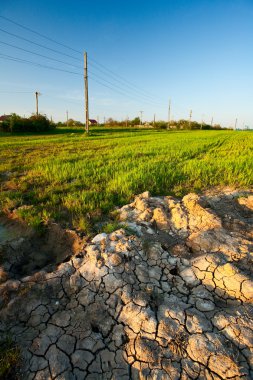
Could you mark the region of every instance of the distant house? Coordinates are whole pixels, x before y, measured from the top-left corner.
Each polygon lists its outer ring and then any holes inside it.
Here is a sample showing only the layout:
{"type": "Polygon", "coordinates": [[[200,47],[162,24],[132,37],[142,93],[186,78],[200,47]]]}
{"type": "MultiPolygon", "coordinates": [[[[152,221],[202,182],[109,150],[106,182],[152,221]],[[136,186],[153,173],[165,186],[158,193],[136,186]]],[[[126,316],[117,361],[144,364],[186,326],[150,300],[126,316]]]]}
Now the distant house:
{"type": "Polygon", "coordinates": [[[6,120],[12,116],[10,115],[3,115],[1,116],[0,117],[0,123],[4,122],[6,120]]]}
{"type": "Polygon", "coordinates": [[[89,125],[97,125],[98,124],[96,120],[94,119],[89,119],[89,125]]]}

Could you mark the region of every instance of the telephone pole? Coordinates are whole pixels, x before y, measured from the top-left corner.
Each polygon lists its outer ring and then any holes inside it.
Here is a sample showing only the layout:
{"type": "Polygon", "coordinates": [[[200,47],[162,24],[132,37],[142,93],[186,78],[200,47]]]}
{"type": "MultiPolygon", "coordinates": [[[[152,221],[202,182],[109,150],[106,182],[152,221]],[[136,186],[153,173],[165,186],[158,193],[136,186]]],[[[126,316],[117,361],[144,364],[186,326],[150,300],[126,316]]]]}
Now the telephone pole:
{"type": "Polygon", "coordinates": [[[237,124],[238,119],[236,117],[235,121],[234,130],[236,130],[237,124]]]}
{"type": "Polygon", "coordinates": [[[193,110],[190,110],[189,121],[189,130],[191,126],[191,125],[192,111],[193,110]]]}
{"type": "Polygon", "coordinates": [[[89,111],[88,94],[88,75],[87,58],[87,52],[85,52],[84,55],[84,77],[85,95],[85,128],[87,135],[89,132],[89,111]]]}
{"type": "Polygon", "coordinates": [[[204,115],[202,113],[201,126],[201,130],[202,130],[204,122],[204,115]]]}
{"type": "Polygon", "coordinates": [[[140,111],[140,125],[142,125],[142,119],[143,111],[140,111]]]}
{"type": "Polygon", "coordinates": [[[38,96],[41,95],[40,93],[36,91],[35,93],[36,101],[36,116],[40,115],[39,114],[38,103],[38,96]]]}
{"type": "Polygon", "coordinates": [[[156,114],[154,114],[153,125],[155,127],[156,114]]]}
{"type": "Polygon", "coordinates": [[[211,127],[213,127],[213,118],[212,116],[211,123],[211,127]]]}
{"type": "Polygon", "coordinates": [[[171,99],[169,99],[169,103],[168,114],[168,129],[170,127],[171,115],[171,99]]]}
{"type": "Polygon", "coordinates": [[[66,112],[66,116],[67,126],[68,128],[69,121],[68,114],[68,110],[66,112]]]}

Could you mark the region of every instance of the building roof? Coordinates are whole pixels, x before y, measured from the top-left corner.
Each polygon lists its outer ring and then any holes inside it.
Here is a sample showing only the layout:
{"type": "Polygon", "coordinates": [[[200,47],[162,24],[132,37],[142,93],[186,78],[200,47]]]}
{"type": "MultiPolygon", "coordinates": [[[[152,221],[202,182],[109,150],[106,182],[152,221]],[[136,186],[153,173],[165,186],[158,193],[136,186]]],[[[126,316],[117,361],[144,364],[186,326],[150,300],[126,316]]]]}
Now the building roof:
{"type": "Polygon", "coordinates": [[[4,115],[0,116],[0,122],[2,122],[9,118],[10,117],[12,116],[10,115],[4,115]]]}
{"type": "Polygon", "coordinates": [[[96,124],[98,122],[94,119],[89,119],[89,122],[92,123],[96,124]]]}

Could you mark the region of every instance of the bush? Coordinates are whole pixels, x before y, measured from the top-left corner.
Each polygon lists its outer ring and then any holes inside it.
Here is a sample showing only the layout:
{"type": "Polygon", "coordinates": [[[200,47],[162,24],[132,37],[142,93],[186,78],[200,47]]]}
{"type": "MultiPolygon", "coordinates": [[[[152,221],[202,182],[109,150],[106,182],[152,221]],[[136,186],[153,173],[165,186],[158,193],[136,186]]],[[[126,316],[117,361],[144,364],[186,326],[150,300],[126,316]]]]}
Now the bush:
{"type": "Polygon", "coordinates": [[[156,121],[154,127],[157,129],[167,129],[168,125],[168,123],[164,121],[156,121]]]}
{"type": "Polygon", "coordinates": [[[44,115],[33,115],[29,118],[23,118],[18,115],[14,114],[12,114],[9,118],[2,123],[1,128],[3,131],[8,132],[14,133],[18,132],[43,132],[48,131],[55,128],[55,124],[50,122],[50,120],[44,115]]]}

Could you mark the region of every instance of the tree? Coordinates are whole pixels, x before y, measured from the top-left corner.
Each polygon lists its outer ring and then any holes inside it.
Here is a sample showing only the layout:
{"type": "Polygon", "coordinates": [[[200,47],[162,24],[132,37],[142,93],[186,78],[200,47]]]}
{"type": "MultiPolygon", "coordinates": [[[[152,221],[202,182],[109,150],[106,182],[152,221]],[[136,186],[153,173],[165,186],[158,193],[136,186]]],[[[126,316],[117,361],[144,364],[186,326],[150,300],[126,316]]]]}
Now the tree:
{"type": "Polygon", "coordinates": [[[137,117],[133,119],[130,123],[132,126],[139,125],[140,125],[140,117],[137,117]]]}

